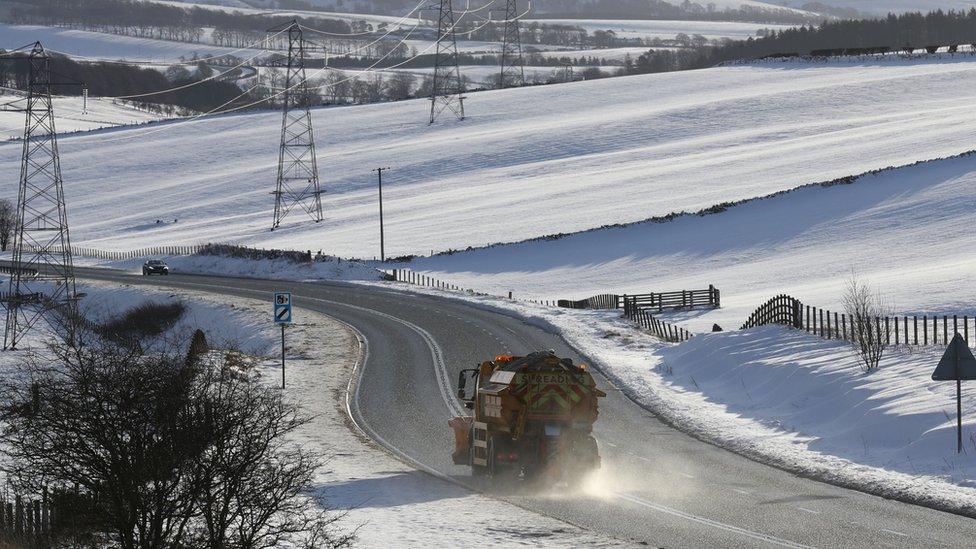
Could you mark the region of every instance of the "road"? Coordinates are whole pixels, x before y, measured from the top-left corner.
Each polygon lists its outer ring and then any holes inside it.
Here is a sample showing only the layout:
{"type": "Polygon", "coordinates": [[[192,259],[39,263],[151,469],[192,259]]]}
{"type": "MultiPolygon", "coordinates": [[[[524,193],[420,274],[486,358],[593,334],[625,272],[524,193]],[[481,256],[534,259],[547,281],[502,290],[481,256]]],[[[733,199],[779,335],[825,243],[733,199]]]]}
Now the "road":
{"type": "Polygon", "coordinates": [[[616,538],[665,547],[976,547],[976,520],[872,496],[798,477],[702,442],[664,424],[619,391],[608,380],[594,371],[599,386],[607,393],[595,430],[604,464],[598,477],[579,493],[524,494],[508,491],[501,493],[473,480],[466,468],[453,465],[450,456],[454,441],[446,421],[462,408],[452,392],[460,369],[472,367],[492,355],[554,348],[559,355],[581,359],[561,338],[511,317],[478,309],[459,301],[357,285],[296,283],[182,275],[146,280],[133,274],[78,268],[77,277],[138,284],[149,283],[269,300],[271,292],[286,288],[293,293],[296,306],[327,314],[354,327],[365,339],[367,352],[350,405],[355,420],[376,439],[419,467],[513,503],[616,538]]]}

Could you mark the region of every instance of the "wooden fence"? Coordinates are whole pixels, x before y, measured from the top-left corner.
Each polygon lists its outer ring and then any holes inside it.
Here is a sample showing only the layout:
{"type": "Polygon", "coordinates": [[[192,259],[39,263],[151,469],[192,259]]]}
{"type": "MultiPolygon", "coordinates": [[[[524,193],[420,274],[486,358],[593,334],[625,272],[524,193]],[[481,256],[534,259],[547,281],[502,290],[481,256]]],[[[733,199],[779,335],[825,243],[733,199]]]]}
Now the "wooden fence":
{"type": "MultiPolygon", "coordinates": [[[[669,292],[629,295],[621,296],[621,301],[629,301],[633,306],[656,309],[660,312],[666,309],[682,309],[702,307],[720,308],[720,291],[711,284],[708,289],[700,290],[685,290],[669,292]]],[[[617,308],[624,308],[622,303],[617,308]]]]}
{"type": "MultiPolygon", "coordinates": [[[[462,287],[457,285],[442,281],[433,277],[414,272],[407,269],[391,269],[393,270],[383,271],[387,276],[389,280],[444,290],[461,292],[478,295],[489,295],[489,294],[462,287]]],[[[525,301],[541,305],[550,306],[556,306],[556,301],[552,300],[538,300],[528,299],[522,301],[525,301]]],[[[510,299],[515,299],[513,293],[509,292],[507,296],[510,299]]]]}
{"type": "MultiPolygon", "coordinates": [[[[870,337],[888,344],[924,346],[935,345],[946,346],[955,333],[960,333],[969,344],[971,328],[976,337],[976,317],[954,315],[910,316],[877,317],[866,319],[862,327],[870,337]]],[[[826,339],[852,340],[858,327],[847,313],[840,313],[806,305],[797,299],[787,295],[780,295],[771,299],[757,309],[741,328],[745,329],[768,324],[779,324],[789,326],[826,339]]]]}
{"type": "Polygon", "coordinates": [[[46,497],[33,500],[16,496],[13,501],[6,501],[0,500],[0,540],[8,544],[4,546],[27,547],[45,547],[49,545],[53,524],[55,520],[54,513],[46,497]]]}
{"type": "MultiPolygon", "coordinates": [[[[177,246],[164,246],[150,247],[133,250],[123,251],[111,251],[85,247],[71,246],[71,252],[73,256],[86,257],[107,260],[124,260],[140,258],[162,255],[166,256],[185,255],[190,255],[198,253],[209,245],[205,244],[203,245],[177,246]]],[[[63,251],[59,247],[50,249],[51,253],[60,253],[63,251]]],[[[31,252],[37,249],[29,248],[31,252]]]]}
{"type": "Polygon", "coordinates": [[[665,309],[685,309],[699,307],[708,307],[719,308],[721,303],[719,290],[711,284],[708,289],[700,290],[686,290],[667,292],[628,295],[604,294],[581,300],[558,300],[558,306],[566,308],[581,309],[624,309],[628,306],[655,309],[660,313],[665,309]]]}
{"type": "Polygon", "coordinates": [[[692,338],[694,334],[682,328],[657,319],[646,307],[632,305],[633,302],[626,302],[627,304],[624,309],[624,316],[632,320],[640,327],[648,331],[653,335],[667,342],[680,343],[688,340],[692,338]]]}
{"type": "MultiPolygon", "coordinates": [[[[579,301],[560,300],[556,301],[546,301],[528,300],[538,304],[579,309],[623,309],[625,317],[632,320],[639,326],[664,341],[678,343],[692,338],[694,334],[684,329],[656,318],[650,311],[651,307],[655,309],[703,306],[718,307],[720,293],[713,285],[706,290],[630,295],[603,294],[579,301]]],[[[390,280],[445,290],[472,293],[476,292],[437,279],[432,277],[405,269],[394,269],[385,272],[390,280]]],[[[509,293],[507,298],[514,299],[513,294],[509,293]]]]}
{"type": "MultiPolygon", "coordinates": [[[[74,256],[94,258],[108,260],[121,260],[138,259],[154,256],[201,255],[214,255],[246,259],[263,260],[285,260],[297,263],[308,263],[318,260],[338,259],[331,256],[319,255],[314,255],[309,251],[305,252],[293,250],[265,249],[228,244],[212,243],[205,244],[172,246],[159,246],[123,251],[110,251],[84,247],[72,246],[71,251],[74,256]]],[[[61,247],[51,248],[52,253],[61,253],[61,247]]],[[[29,251],[37,251],[32,247],[29,251]]]]}
{"type": "MultiPolygon", "coordinates": [[[[15,274],[18,270],[13,268],[12,266],[0,266],[0,273],[5,274],[15,274]]],[[[30,268],[22,269],[20,271],[30,277],[34,277],[38,275],[39,272],[38,269],[30,268]]]]}
{"type": "Polygon", "coordinates": [[[78,256],[109,260],[124,260],[140,258],[151,256],[161,256],[191,255],[198,253],[205,245],[193,245],[191,246],[164,246],[150,247],[133,250],[123,251],[109,251],[83,247],[72,247],[72,254],[78,256]]]}
{"type": "Polygon", "coordinates": [[[473,292],[473,290],[465,289],[456,285],[444,282],[435,278],[405,269],[393,269],[390,271],[385,271],[392,281],[401,282],[427,287],[464,292],[473,292]]]}
{"type": "Polygon", "coordinates": [[[557,300],[557,306],[562,308],[581,309],[619,309],[621,296],[614,294],[603,294],[580,300],[557,300]]]}

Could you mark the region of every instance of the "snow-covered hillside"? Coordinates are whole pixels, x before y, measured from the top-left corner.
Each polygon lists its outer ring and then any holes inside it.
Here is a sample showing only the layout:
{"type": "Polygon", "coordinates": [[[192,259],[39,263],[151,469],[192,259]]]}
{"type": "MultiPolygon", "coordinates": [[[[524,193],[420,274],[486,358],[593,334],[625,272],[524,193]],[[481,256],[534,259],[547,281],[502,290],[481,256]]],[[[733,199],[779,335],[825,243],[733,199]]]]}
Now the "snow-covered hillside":
{"type": "MultiPolygon", "coordinates": [[[[288,11],[288,8],[282,8],[283,3],[276,0],[211,0],[207,1],[195,0],[143,0],[157,3],[186,4],[195,4],[203,6],[243,9],[257,8],[262,9],[273,9],[279,11],[288,11]]],[[[718,10],[731,9],[737,9],[744,6],[770,11],[783,10],[783,7],[776,2],[756,0],[704,0],[696,3],[703,6],[712,5],[718,10]]],[[[377,11],[379,7],[369,0],[305,0],[310,3],[323,9],[342,10],[354,11],[359,8],[368,11],[377,11]]],[[[664,0],[675,5],[681,5],[685,0],[664,0]]],[[[811,13],[797,8],[790,8],[790,11],[801,13],[811,13]]],[[[540,3],[544,9],[544,0],[540,3]]]]}
{"type": "MultiPolygon", "coordinates": [[[[347,256],[371,257],[379,252],[374,166],[391,166],[385,177],[386,252],[396,255],[511,241],[700,208],[877,168],[958,153],[971,148],[974,122],[965,118],[969,108],[962,100],[976,83],[976,62],[968,60],[817,66],[794,64],[733,67],[470,94],[464,123],[446,118],[427,126],[428,102],[420,101],[315,110],[319,164],[325,189],[325,222],[316,225],[294,215],[280,230],[270,233],[280,125],[280,113],[245,114],[62,138],[61,150],[73,239],[79,243],[113,250],[149,245],[222,241],[317,250],[347,256]],[[157,225],[158,219],[179,219],[178,223],[157,225]]],[[[0,145],[0,173],[18,173],[20,154],[17,144],[0,145]]]]}
{"type": "Polygon", "coordinates": [[[722,310],[671,314],[670,318],[696,331],[709,331],[715,321],[728,330],[738,328],[757,306],[778,293],[788,293],[810,304],[839,310],[845,284],[853,269],[885,293],[899,313],[976,315],[976,292],[969,283],[976,260],[976,191],[976,157],[970,156],[924,164],[864,177],[851,185],[815,186],[738,206],[714,215],[683,217],[673,221],[594,231],[551,241],[539,241],[417,261],[412,266],[441,279],[501,294],[513,289],[525,297],[581,297],[607,292],[632,293],[705,288],[712,283],[722,291],[722,310]]]}
{"type": "MultiPolygon", "coordinates": [[[[293,15],[298,16],[367,21],[374,24],[383,23],[398,23],[406,25],[412,25],[420,23],[420,19],[391,15],[377,15],[369,13],[357,13],[345,11],[326,12],[276,8],[271,2],[259,2],[252,0],[246,2],[241,0],[187,1],[177,0],[140,0],[146,2],[224,11],[231,11],[248,14],[268,14],[270,9],[276,15],[288,16],[293,15]]],[[[326,5],[320,2],[319,5],[326,5]]]]}
{"type": "Polygon", "coordinates": [[[247,57],[261,53],[257,49],[252,53],[236,51],[231,48],[132,37],[54,27],[27,25],[12,25],[0,24],[0,48],[14,49],[40,40],[49,51],[96,59],[137,61],[151,63],[172,63],[184,58],[217,56],[232,52],[241,57],[247,57]]]}
{"type": "MultiPolygon", "coordinates": [[[[57,97],[53,100],[56,117],[55,124],[59,132],[75,132],[126,125],[138,124],[161,119],[160,115],[144,111],[122,102],[96,98],[89,98],[86,109],[82,97],[57,97]]],[[[22,137],[25,120],[25,113],[12,111],[0,111],[0,140],[4,140],[22,137]]],[[[23,107],[25,103],[19,95],[5,95],[0,90],[0,103],[11,103],[15,107],[23,107]]]]}
{"type": "Polygon", "coordinates": [[[780,30],[790,28],[786,25],[753,23],[700,21],[635,20],[587,19],[540,19],[526,20],[526,23],[536,22],[550,24],[579,26],[589,32],[613,30],[618,38],[654,38],[671,39],[680,33],[691,35],[700,34],[710,39],[727,38],[741,40],[756,36],[758,31],[762,29],[780,30]]]}

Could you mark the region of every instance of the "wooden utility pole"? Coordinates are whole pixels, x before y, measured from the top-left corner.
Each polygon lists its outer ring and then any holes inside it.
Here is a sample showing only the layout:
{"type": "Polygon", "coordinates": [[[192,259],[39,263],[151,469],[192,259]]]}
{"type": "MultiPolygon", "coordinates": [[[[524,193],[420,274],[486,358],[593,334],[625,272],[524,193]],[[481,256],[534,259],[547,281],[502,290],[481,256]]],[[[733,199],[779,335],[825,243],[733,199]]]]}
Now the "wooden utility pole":
{"type": "Polygon", "coordinates": [[[389,170],[389,167],[379,167],[374,170],[378,175],[379,207],[380,232],[381,260],[385,262],[385,235],[384,226],[383,201],[382,174],[384,170],[389,170]]]}

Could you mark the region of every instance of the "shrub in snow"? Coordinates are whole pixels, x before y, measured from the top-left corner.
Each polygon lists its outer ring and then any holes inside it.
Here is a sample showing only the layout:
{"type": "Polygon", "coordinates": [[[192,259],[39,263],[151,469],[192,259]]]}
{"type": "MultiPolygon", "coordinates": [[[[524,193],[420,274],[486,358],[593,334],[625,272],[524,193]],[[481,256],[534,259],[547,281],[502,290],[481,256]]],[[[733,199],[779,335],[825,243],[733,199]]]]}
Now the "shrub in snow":
{"type": "Polygon", "coordinates": [[[850,338],[854,352],[865,372],[870,372],[878,368],[887,348],[890,337],[888,325],[882,320],[891,314],[885,298],[867,282],[860,279],[856,273],[852,273],[845,290],[843,301],[846,312],[850,320],[850,338]]]}
{"type": "MultiPolygon", "coordinates": [[[[6,470],[14,489],[20,494],[51,494],[51,535],[58,546],[127,547],[345,547],[352,538],[333,529],[341,515],[322,511],[307,495],[321,457],[291,442],[293,435],[309,421],[294,404],[285,401],[282,392],[259,381],[258,376],[222,352],[209,351],[201,332],[188,341],[163,340],[153,345],[130,346],[106,335],[99,325],[72,322],[56,331],[72,336],[52,342],[46,352],[28,356],[19,375],[8,377],[0,386],[0,444],[9,461],[6,470]]],[[[125,313],[120,319],[138,320],[140,341],[151,339],[159,321],[164,325],[182,314],[182,304],[168,307],[153,304],[125,313]]]]}

